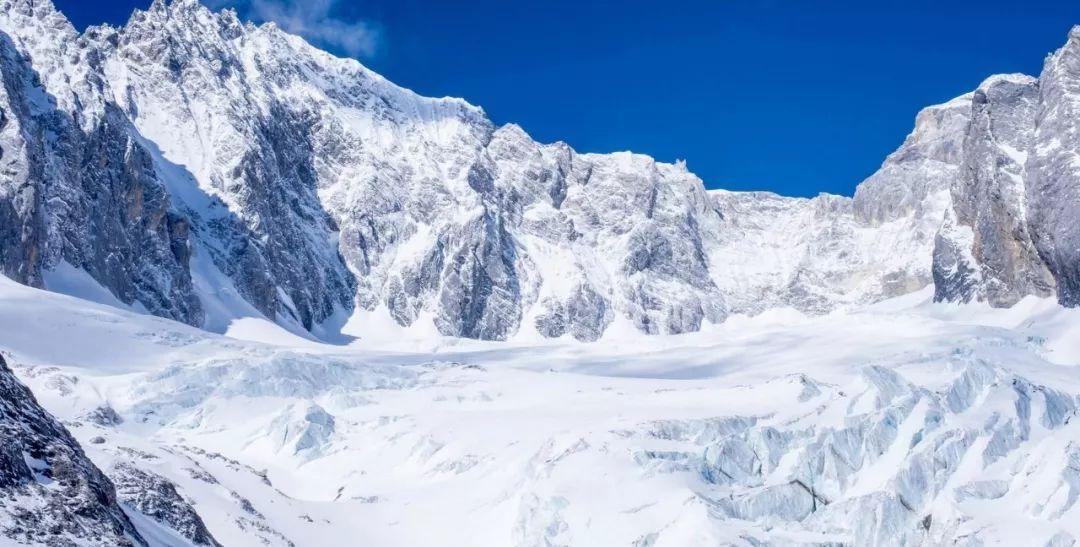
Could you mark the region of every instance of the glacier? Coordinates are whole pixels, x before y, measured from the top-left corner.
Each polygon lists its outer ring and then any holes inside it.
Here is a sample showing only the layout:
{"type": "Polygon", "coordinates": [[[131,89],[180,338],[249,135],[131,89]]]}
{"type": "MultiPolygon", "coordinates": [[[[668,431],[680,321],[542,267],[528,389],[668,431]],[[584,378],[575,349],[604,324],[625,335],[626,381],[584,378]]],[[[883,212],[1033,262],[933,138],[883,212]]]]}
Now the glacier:
{"type": "MultiPolygon", "coordinates": [[[[266,320],[261,328],[279,333],[276,345],[227,337],[167,320],[0,280],[0,354],[48,411],[56,416],[115,488],[114,498],[146,545],[642,545],[1061,545],[1077,538],[1080,382],[1073,366],[1080,361],[1080,315],[1049,298],[1027,297],[1006,311],[981,303],[934,303],[931,288],[854,310],[813,316],[794,311],[733,316],[722,324],[679,336],[642,337],[629,330],[617,343],[460,341],[426,351],[333,346],[305,340],[266,320]]],[[[52,513],[31,503],[26,506],[47,521],[52,513]]]]}

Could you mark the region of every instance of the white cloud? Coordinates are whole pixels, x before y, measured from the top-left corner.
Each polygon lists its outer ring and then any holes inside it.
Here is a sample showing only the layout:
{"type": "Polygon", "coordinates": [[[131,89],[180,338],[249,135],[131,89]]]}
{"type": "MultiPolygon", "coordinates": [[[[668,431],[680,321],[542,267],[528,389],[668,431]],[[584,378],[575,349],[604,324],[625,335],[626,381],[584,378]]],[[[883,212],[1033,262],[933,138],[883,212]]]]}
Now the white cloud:
{"type": "Polygon", "coordinates": [[[335,48],[347,55],[355,57],[371,57],[377,51],[379,34],[377,29],[369,22],[357,20],[348,20],[335,16],[333,12],[338,0],[222,0],[215,3],[219,6],[235,6],[245,18],[260,22],[273,22],[288,32],[299,35],[318,45],[335,48]]]}

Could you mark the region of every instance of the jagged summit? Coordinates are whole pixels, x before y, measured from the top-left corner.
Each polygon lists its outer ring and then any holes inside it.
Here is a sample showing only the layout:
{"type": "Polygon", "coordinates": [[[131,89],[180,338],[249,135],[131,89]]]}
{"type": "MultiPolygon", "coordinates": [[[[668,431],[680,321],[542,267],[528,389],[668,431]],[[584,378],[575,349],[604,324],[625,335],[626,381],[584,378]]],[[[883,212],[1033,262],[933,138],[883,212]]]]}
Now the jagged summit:
{"type": "Polygon", "coordinates": [[[1001,74],[991,75],[978,85],[977,90],[984,90],[998,84],[1004,82],[1019,85],[1028,85],[1037,83],[1038,78],[1028,75],[1020,73],[1012,73],[1008,74],[1001,74]]]}

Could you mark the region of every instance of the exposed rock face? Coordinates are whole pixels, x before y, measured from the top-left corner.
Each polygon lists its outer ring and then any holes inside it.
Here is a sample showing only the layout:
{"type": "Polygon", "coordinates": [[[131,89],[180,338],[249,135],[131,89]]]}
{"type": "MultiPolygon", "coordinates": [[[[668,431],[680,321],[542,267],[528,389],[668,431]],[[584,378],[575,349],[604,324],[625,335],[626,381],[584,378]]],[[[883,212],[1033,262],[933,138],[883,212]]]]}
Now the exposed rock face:
{"type": "Polygon", "coordinates": [[[0,162],[2,170],[0,182],[0,265],[5,275],[20,282],[33,285],[41,285],[41,254],[45,232],[42,187],[30,171],[29,159],[36,151],[26,149],[33,141],[27,142],[21,121],[28,118],[24,64],[8,41],[4,41],[0,50],[0,70],[4,84],[0,89],[0,162]]]}
{"type": "Polygon", "coordinates": [[[1080,207],[1080,169],[1075,160],[1080,141],[1075,128],[1080,116],[1080,27],[1073,29],[1066,45],[1047,59],[1039,80],[1021,76],[999,76],[988,79],[976,93],[971,123],[964,143],[965,167],[953,190],[955,209],[943,225],[935,254],[936,299],[961,301],[984,300],[995,306],[1009,306],[1026,295],[1047,296],[1056,290],[1059,302],[1067,306],[1080,305],[1080,234],[1076,212],[1080,207]]]}
{"type": "Polygon", "coordinates": [[[935,253],[935,296],[937,300],[959,301],[984,300],[995,306],[1010,306],[1026,295],[1048,296],[1053,293],[1054,280],[1036,253],[1027,225],[1025,166],[1034,134],[1034,115],[1038,100],[1038,81],[1026,76],[995,76],[982,84],[973,94],[971,119],[966,131],[959,175],[952,188],[953,208],[938,237],[935,253]]]}
{"type": "Polygon", "coordinates": [[[553,338],[558,338],[569,332],[578,341],[594,341],[598,339],[611,319],[607,301],[587,285],[578,285],[564,303],[557,298],[542,303],[543,312],[536,317],[536,330],[545,336],[553,338]]]}
{"type": "Polygon", "coordinates": [[[1080,144],[1080,132],[1076,129],[1080,121],[1080,27],[1074,27],[1065,46],[1047,59],[1039,83],[1039,104],[1036,111],[1034,143],[1026,167],[1028,176],[1027,193],[1029,227],[1037,250],[1056,280],[1058,297],[1063,305],[1080,306],[1080,196],[1080,164],[1076,159],[1080,144]]]}
{"type": "Polygon", "coordinates": [[[888,157],[880,170],[857,188],[854,198],[855,217],[883,234],[872,244],[881,260],[894,264],[883,271],[883,296],[888,297],[908,293],[928,285],[932,280],[932,251],[937,233],[950,202],[950,191],[961,168],[964,133],[970,121],[972,94],[967,94],[940,105],[925,108],[917,115],[915,128],[899,149],[888,157]]]}
{"type": "Polygon", "coordinates": [[[986,294],[982,282],[982,270],[973,253],[975,246],[975,237],[971,226],[959,225],[954,210],[949,208],[936,238],[933,253],[933,269],[935,292],[935,301],[945,301],[968,302],[986,294]]]}
{"type": "Polygon", "coordinates": [[[120,461],[114,465],[110,474],[115,482],[117,495],[120,499],[148,517],[175,531],[195,545],[215,547],[220,546],[207,529],[201,518],[191,505],[178,493],[176,485],[163,477],[141,469],[126,461],[120,461]]]}
{"type": "Polygon", "coordinates": [[[118,504],[113,484],[86,456],[70,433],[40,406],[30,391],[17,380],[0,355],[0,484],[3,498],[0,502],[0,513],[7,515],[1,519],[0,536],[20,544],[129,546],[146,544],[118,504]]]}
{"type": "MultiPolygon", "coordinates": [[[[222,201],[228,210],[203,219],[198,229],[215,266],[230,275],[243,297],[268,317],[310,327],[333,314],[336,308],[351,309],[354,282],[332,243],[337,228],[316,197],[320,138],[333,129],[311,102],[288,95],[291,80],[304,77],[306,59],[283,59],[273,52],[290,50],[279,32],[248,32],[230,11],[216,16],[193,1],[177,1],[168,6],[159,0],[146,11],[137,11],[121,30],[95,29],[97,46],[107,59],[103,76],[114,83],[113,96],[143,135],[153,141],[169,161],[184,165],[196,178],[198,190],[222,201]],[[256,41],[261,48],[245,47],[256,41]]],[[[179,206],[190,217],[200,219],[200,203],[194,199],[179,206]]]]}
{"type": "Polygon", "coordinates": [[[449,228],[432,250],[431,259],[443,265],[438,285],[438,314],[435,321],[441,333],[468,338],[502,339],[516,331],[520,322],[522,302],[522,289],[517,272],[518,268],[517,250],[501,216],[486,209],[463,225],[449,228]]]}
{"type": "Polygon", "coordinates": [[[0,47],[0,76],[3,80],[3,126],[0,131],[4,173],[0,179],[0,218],[4,219],[0,244],[4,272],[25,283],[42,285],[42,272],[63,260],[87,272],[125,303],[139,303],[152,313],[197,324],[202,319],[202,307],[192,288],[188,260],[188,221],[170,212],[168,195],[158,179],[147,151],[136,140],[125,117],[104,95],[105,84],[94,71],[101,59],[48,2],[4,1],[0,7],[0,47]],[[83,70],[63,73],[65,62],[81,61],[83,70]],[[51,59],[46,63],[37,62],[40,57],[51,59]]]}
{"type": "Polygon", "coordinates": [[[967,94],[940,105],[925,108],[917,115],[915,128],[898,150],[888,156],[880,169],[857,188],[854,197],[854,211],[859,220],[872,225],[880,225],[913,214],[936,229],[941,209],[941,194],[951,187],[962,160],[963,138],[970,120],[972,94],[967,94]]]}

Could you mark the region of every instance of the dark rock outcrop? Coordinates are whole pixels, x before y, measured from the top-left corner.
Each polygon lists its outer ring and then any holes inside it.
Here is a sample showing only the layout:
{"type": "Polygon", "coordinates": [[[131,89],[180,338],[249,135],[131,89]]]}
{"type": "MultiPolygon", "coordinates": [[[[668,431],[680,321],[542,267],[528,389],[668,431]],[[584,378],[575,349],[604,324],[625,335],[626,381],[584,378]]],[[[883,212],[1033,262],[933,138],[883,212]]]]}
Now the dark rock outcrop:
{"type": "Polygon", "coordinates": [[[0,514],[7,515],[0,520],[0,536],[19,543],[58,545],[130,546],[146,544],[118,504],[114,485],[87,457],[77,442],[61,424],[41,407],[28,389],[18,381],[0,355],[0,514]]]}

